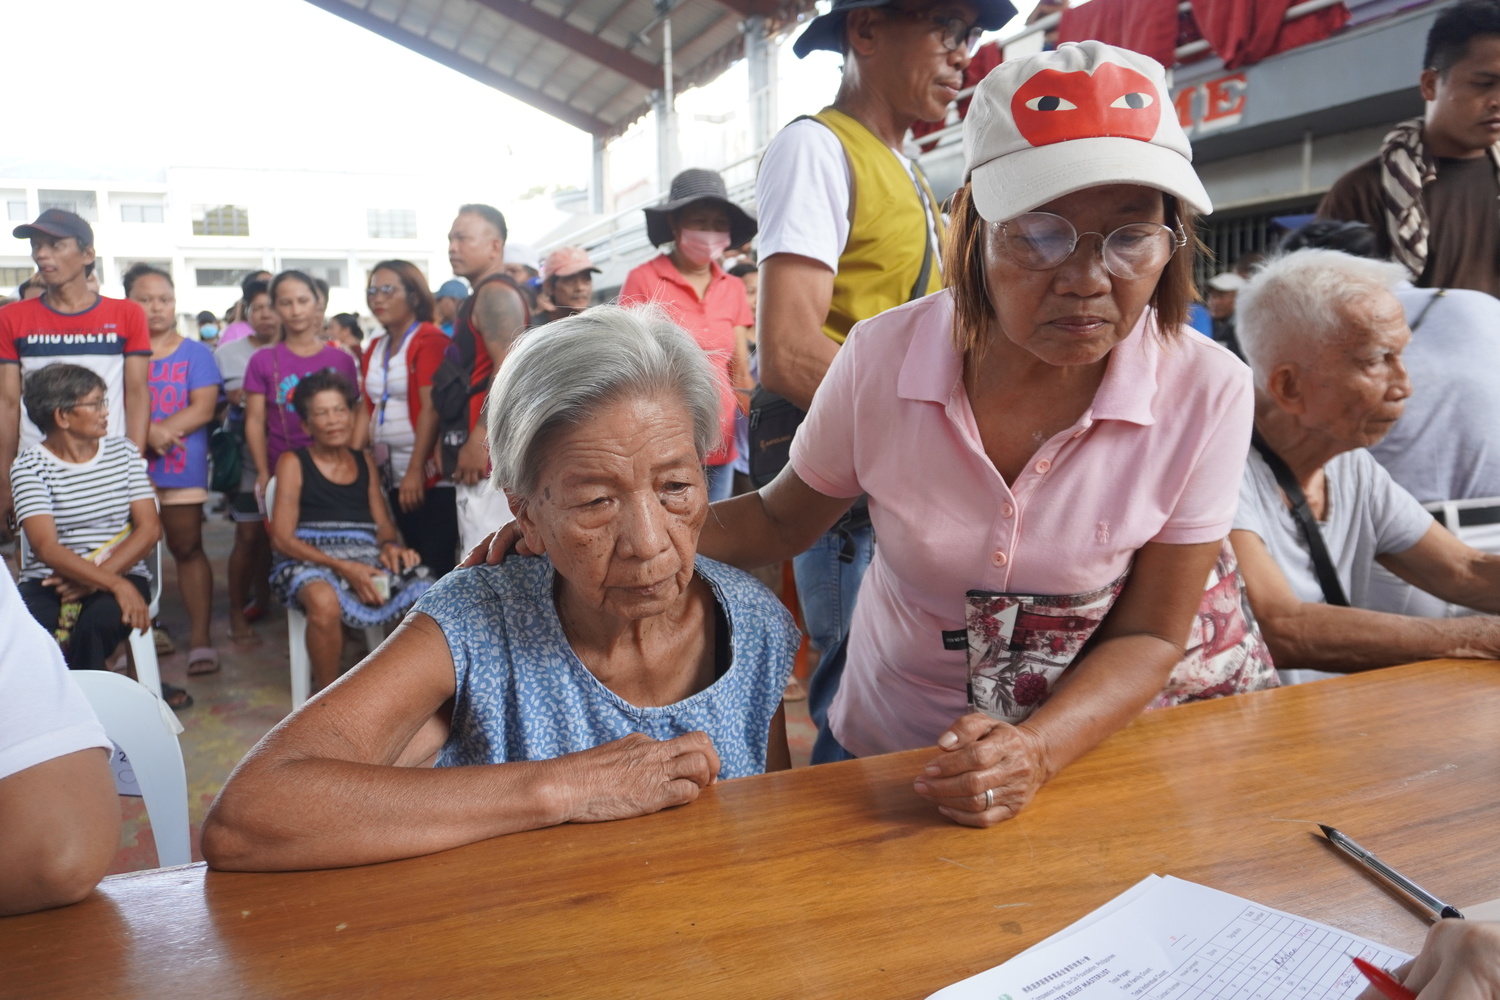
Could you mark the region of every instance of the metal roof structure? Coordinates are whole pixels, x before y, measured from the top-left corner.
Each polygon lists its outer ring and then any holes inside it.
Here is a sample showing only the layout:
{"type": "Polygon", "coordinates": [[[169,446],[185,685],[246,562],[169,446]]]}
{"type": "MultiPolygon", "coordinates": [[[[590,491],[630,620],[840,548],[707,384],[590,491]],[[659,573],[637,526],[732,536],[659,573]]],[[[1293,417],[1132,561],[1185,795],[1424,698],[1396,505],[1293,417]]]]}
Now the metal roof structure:
{"type": "Polygon", "coordinates": [[[811,0],[463,0],[307,0],[314,5],[503,92],[603,140],[618,136],[650,109],[653,92],[664,89],[662,29],[664,17],[671,18],[673,92],[711,81],[744,53],[743,20],[753,17],[766,19],[757,28],[770,32],[795,22],[814,6],[811,0]]]}

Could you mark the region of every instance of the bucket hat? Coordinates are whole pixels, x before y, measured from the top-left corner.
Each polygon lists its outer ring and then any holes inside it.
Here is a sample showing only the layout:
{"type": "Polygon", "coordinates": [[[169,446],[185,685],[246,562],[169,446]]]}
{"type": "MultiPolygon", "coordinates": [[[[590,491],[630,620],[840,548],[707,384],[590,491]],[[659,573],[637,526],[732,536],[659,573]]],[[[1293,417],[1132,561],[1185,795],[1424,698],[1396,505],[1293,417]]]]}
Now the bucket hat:
{"type": "Polygon", "coordinates": [[[1153,187],[1184,200],[1204,215],[1212,211],[1211,201],[1192,165],[1192,150],[1170,98],[1163,66],[1151,57],[1095,41],[1061,43],[1057,49],[1002,63],[979,83],[964,122],[965,177],[980,215],[990,222],[1009,220],[1073,192],[1104,184],[1123,183],[1153,187]]]}
{"type": "MultiPolygon", "coordinates": [[[[793,50],[797,58],[803,58],[810,52],[818,49],[843,52],[843,28],[847,13],[854,9],[890,6],[897,0],[834,0],[829,12],[812,20],[794,43],[793,50]]],[[[989,31],[1001,28],[1016,15],[1016,8],[1007,0],[977,0],[977,25],[989,31]]]]}
{"type": "Polygon", "coordinates": [[[673,240],[669,217],[672,212],[698,201],[710,201],[726,207],[730,217],[730,247],[738,247],[752,239],[758,231],[758,222],[753,214],[729,200],[723,178],[715,171],[698,168],[691,168],[681,172],[673,178],[667,200],[661,204],[645,208],[647,236],[653,245],[658,246],[673,240]]]}

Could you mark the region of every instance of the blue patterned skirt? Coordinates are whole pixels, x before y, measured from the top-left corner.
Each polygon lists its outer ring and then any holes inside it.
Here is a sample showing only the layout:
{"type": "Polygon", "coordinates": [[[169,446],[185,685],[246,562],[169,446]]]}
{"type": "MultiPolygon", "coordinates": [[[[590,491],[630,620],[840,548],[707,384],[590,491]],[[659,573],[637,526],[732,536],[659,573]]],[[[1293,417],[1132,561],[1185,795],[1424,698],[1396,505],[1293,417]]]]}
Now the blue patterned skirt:
{"type": "MultiPolygon", "coordinates": [[[[302,609],[295,596],[303,585],[314,580],[323,580],[333,586],[339,598],[343,623],[355,628],[364,628],[399,621],[413,605],[433,584],[425,567],[418,567],[414,575],[390,576],[391,596],[382,606],[373,607],[363,603],[341,575],[326,567],[283,558],[273,565],[270,582],[277,596],[285,606],[302,609]]],[[[379,550],[373,525],[359,522],[304,522],[297,527],[295,537],[336,559],[353,561],[380,568],[379,550]]]]}

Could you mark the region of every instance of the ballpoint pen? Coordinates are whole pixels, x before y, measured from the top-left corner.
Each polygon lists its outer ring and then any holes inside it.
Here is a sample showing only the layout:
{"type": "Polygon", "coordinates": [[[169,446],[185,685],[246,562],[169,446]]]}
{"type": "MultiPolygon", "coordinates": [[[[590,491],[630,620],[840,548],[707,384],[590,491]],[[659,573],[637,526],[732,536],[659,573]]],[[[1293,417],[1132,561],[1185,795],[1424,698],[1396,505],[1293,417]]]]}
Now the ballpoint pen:
{"type": "Polygon", "coordinates": [[[1361,958],[1355,957],[1352,960],[1355,966],[1376,989],[1390,1000],[1415,1000],[1417,995],[1384,970],[1361,958]]]}
{"type": "Polygon", "coordinates": [[[1341,850],[1381,877],[1428,912],[1433,919],[1455,918],[1462,919],[1463,915],[1457,908],[1440,900],[1382,861],[1353,840],[1336,829],[1323,824],[1319,824],[1327,839],[1341,850]]]}

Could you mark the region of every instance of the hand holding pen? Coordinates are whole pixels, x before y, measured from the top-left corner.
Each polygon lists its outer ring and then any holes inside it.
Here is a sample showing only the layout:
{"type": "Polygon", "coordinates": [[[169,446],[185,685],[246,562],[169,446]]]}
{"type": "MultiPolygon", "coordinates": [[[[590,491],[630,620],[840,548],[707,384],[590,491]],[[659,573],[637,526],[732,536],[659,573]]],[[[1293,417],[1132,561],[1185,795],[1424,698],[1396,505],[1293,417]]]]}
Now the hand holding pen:
{"type": "MultiPolygon", "coordinates": [[[[1500,924],[1444,919],[1432,925],[1419,955],[1390,974],[1400,983],[1401,995],[1419,1000],[1500,1000],[1500,924]]],[[[1398,1000],[1386,987],[1371,985],[1357,1000],[1398,1000]]]]}

